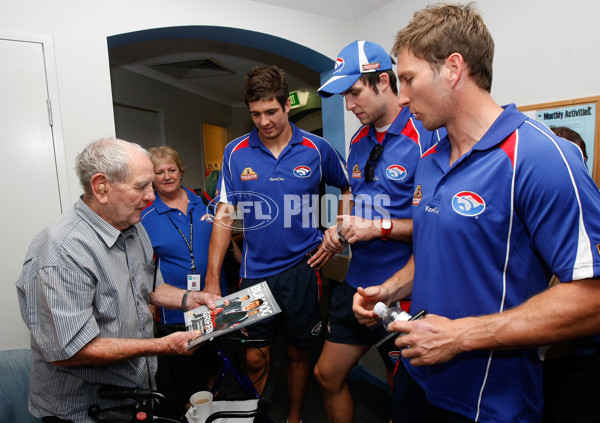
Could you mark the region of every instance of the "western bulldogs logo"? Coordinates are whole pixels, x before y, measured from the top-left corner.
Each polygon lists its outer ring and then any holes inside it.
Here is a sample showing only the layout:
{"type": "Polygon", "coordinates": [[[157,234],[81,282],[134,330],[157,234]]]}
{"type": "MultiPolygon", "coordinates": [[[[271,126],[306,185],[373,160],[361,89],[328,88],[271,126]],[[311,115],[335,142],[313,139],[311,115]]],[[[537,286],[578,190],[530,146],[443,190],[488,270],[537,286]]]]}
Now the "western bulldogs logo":
{"type": "MultiPolygon", "coordinates": [[[[209,223],[212,223],[214,219],[214,215],[211,214],[207,212],[200,218],[201,221],[209,223]]],[[[207,209],[208,211],[208,207],[207,205],[207,209]]]]}
{"type": "Polygon", "coordinates": [[[293,169],[293,173],[296,177],[305,178],[309,177],[313,171],[307,166],[301,165],[303,166],[297,166],[297,167],[293,169]]]}
{"type": "Polygon", "coordinates": [[[390,351],[388,354],[389,357],[392,362],[392,363],[397,364],[401,357],[401,352],[399,351],[390,351]]]}
{"type": "Polygon", "coordinates": [[[407,175],[407,170],[403,167],[399,165],[390,165],[386,170],[386,175],[389,179],[396,180],[403,180],[407,175]]]}
{"type": "Polygon", "coordinates": [[[485,209],[486,205],[484,199],[477,194],[473,192],[467,191],[462,191],[454,195],[452,199],[452,208],[459,214],[465,216],[473,217],[478,215],[482,213],[485,209]]]}
{"type": "Polygon", "coordinates": [[[342,70],[345,64],[344,59],[340,57],[339,56],[336,60],[334,67],[334,73],[335,73],[342,70]]]}
{"type": "Polygon", "coordinates": [[[322,325],[322,323],[320,322],[315,325],[311,331],[311,334],[314,336],[319,335],[321,331],[322,325]]]}

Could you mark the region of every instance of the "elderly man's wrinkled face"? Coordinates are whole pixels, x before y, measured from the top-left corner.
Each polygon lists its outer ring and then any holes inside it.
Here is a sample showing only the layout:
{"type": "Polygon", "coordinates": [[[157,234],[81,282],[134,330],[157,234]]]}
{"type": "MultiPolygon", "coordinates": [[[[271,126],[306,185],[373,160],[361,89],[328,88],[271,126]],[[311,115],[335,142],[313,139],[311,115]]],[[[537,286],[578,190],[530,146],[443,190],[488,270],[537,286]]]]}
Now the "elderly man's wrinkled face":
{"type": "Polygon", "coordinates": [[[107,203],[105,204],[104,217],[110,224],[120,231],[124,230],[140,221],[142,210],[147,206],[149,202],[153,202],[155,198],[152,185],[154,174],[154,168],[150,159],[141,152],[135,150],[130,153],[130,174],[127,180],[123,182],[109,182],[110,188],[107,193],[108,199],[107,203]]]}

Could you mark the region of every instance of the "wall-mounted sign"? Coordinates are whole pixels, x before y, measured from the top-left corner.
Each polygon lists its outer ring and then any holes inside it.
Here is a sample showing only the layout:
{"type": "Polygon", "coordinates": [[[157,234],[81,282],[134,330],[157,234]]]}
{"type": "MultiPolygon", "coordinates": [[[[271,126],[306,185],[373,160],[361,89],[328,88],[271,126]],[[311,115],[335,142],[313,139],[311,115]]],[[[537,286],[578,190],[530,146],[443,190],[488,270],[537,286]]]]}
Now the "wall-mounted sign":
{"type": "Polygon", "coordinates": [[[536,111],[536,120],[543,122],[549,127],[554,127],[565,126],[577,132],[585,142],[588,159],[588,167],[591,174],[594,158],[594,141],[596,117],[596,104],[582,104],[582,105],[543,110],[536,111]]]}
{"type": "Polygon", "coordinates": [[[289,94],[289,97],[292,109],[304,106],[307,104],[309,93],[308,91],[294,91],[289,94]]]}
{"type": "Polygon", "coordinates": [[[600,143],[595,143],[599,136],[600,125],[598,113],[598,104],[600,97],[596,96],[527,106],[520,107],[518,108],[530,117],[542,122],[549,127],[556,127],[565,126],[577,132],[585,142],[588,159],[588,169],[596,182],[600,186],[600,163],[598,163],[600,154],[600,143]]]}

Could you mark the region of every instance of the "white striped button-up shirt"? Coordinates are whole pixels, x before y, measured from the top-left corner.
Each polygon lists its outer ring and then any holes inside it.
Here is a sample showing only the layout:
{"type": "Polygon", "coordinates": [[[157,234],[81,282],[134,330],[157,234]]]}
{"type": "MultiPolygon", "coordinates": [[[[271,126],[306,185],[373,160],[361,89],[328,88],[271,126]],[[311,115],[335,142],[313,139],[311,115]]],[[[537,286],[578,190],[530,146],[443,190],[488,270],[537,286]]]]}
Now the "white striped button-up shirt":
{"type": "MultiPolygon", "coordinates": [[[[51,362],[70,358],[95,337],[116,338],[153,338],[153,325],[148,303],[154,280],[153,250],[148,235],[140,223],[120,232],[94,212],[80,199],[74,209],[35,237],[26,255],[22,273],[17,285],[22,317],[30,329],[33,359],[30,383],[29,409],[35,417],[54,416],[73,421],[93,421],[87,415],[87,408],[94,403],[104,407],[111,404],[96,395],[100,384],[109,384],[130,387],[147,387],[154,384],[154,376],[157,366],[155,357],[143,357],[98,367],[94,366],[66,367],[53,365],[51,362]]],[[[156,287],[164,282],[158,271],[156,287]]]]}

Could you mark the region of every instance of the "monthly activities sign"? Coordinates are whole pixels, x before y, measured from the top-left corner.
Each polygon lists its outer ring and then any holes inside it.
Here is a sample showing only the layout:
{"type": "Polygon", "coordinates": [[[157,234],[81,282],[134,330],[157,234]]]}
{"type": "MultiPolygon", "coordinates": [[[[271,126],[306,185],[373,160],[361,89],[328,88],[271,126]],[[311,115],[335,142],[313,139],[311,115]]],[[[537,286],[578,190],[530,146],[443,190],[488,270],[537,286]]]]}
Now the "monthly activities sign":
{"type": "Polygon", "coordinates": [[[594,144],[596,116],[596,104],[582,104],[574,106],[562,107],[553,109],[539,110],[535,111],[535,116],[536,120],[543,122],[550,127],[566,126],[580,134],[586,145],[586,149],[588,157],[588,170],[591,174],[594,161],[594,144]]]}

